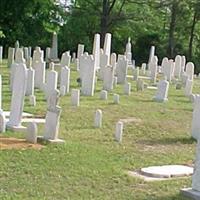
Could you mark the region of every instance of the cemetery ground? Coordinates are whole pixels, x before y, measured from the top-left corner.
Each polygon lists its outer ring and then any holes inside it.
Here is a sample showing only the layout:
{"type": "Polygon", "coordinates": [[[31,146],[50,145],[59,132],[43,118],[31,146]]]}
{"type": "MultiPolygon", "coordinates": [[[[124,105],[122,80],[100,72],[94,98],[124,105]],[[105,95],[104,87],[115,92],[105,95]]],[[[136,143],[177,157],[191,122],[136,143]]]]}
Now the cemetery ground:
{"type": "MultiPolygon", "coordinates": [[[[169,91],[169,101],[165,103],[159,103],[151,101],[156,91],[146,89],[142,92],[137,92],[134,80],[128,79],[132,86],[132,91],[130,97],[123,94],[123,86],[119,85],[108,95],[108,101],[99,100],[99,94],[102,88],[102,82],[98,81],[94,97],[80,97],[80,107],[72,107],[70,104],[70,95],[61,97],[60,104],[62,111],[61,115],[59,137],[66,140],[64,144],[44,144],[44,147],[40,149],[28,148],[0,150],[0,199],[6,200],[11,199],[84,199],[121,199],[144,200],[185,200],[179,193],[180,189],[191,186],[191,177],[170,179],[165,181],[146,182],[141,179],[129,176],[127,172],[154,165],[176,164],[193,165],[196,144],[195,140],[191,139],[192,103],[184,95],[183,90],[176,90],[175,85],[171,85],[169,91]],[[118,144],[114,139],[115,123],[121,119],[125,119],[122,143],[118,144]],[[101,109],[103,113],[103,127],[99,129],[94,128],[94,114],[97,109],[101,109]],[[113,104],[113,93],[120,93],[120,104],[113,104]]],[[[26,96],[24,111],[29,112],[38,117],[45,117],[46,109],[46,104],[43,93],[37,90],[35,91],[37,103],[36,107],[31,107],[26,96]]],[[[9,110],[11,94],[9,90],[9,71],[4,60],[0,70],[2,75],[3,87],[3,110],[9,110]]],[[[79,87],[76,81],[77,73],[71,65],[71,74],[70,89],[79,87]]],[[[24,138],[24,133],[15,133],[8,130],[3,136],[19,138],[24,138]]],[[[193,93],[200,93],[200,80],[195,79],[193,93]]],[[[39,125],[39,135],[43,134],[44,125],[39,125]]]]}

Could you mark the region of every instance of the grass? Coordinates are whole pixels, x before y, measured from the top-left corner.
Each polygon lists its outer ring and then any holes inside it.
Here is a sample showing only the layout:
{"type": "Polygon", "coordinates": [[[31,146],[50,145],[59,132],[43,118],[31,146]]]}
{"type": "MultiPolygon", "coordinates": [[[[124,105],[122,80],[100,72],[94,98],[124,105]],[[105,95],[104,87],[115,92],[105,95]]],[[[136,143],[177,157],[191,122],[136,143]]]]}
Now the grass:
{"type": "MultiPolygon", "coordinates": [[[[0,199],[5,200],[22,200],[31,199],[35,200],[72,199],[113,199],[152,200],[185,200],[179,193],[180,188],[191,186],[191,178],[180,178],[172,180],[155,182],[147,182],[127,175],[127,170],[133,170],[153,165],[176,164],[191,164],[194,158],[196,142],[192,140],[190,134],[192,115],[192,105],[189,101],[183,94],[183,90],[175,90],[175,85],[170,85],[169,96],[169,101],[166,103],[157,103],[152,101],[155,91],[149,90],[142,92],[136,92],[135,82],[131,80],[132,88],[131,96],[123,95],[122,86],[117,86],[112,93],[109,93],[107,101],[99,100],[99,93],[102,87],[102,83],[99,80],[94,97],[87,97],[81,96],[80,107],[74,108],[70,106],[70,95],[61,98],[60,103],[62,110],[60,125],[60,138],[64,138],[66,142],[64,145],[47,145],[41,150],[0,150],[0,199]],[[117,144],[113,138],[116,123],[119,119],[131,117],[139,118],[143,121],[137,124],[135,123],[125,124],[122,144],[117,144]],[[103,113],[103,127],[100,129],[93,128],[94,113],[96,109],[102,109],[103,113]],[[120,93],[120,104],[116,105],[112,103],[113,93],[120,93]]],[[[3,81],[3,110],[9,110],[10,104],[9,77],[9,72],[5,59],[0,69],[0,73],[3,81]]],[[[45,116],[46,110],[46,104],[43,94],[36,89],[37,103],[36,107],[31,107],[28,102],[28,97],[25,101],[24,111],[33,113],[37,116],[45,116]]],[[[71,78],[71,88],[78,88],[76,81],[77,72],[72,69],[71,78]]],[[[23,138],[25,134],[19,133],[15,133],[8,131],[4,135],[23,138]]],[[[200,80],[195,79],[194,93],[200,93],[200,80]]],[[[39,126],[39,135],[43,134],[44,126],[39,126]]]]}

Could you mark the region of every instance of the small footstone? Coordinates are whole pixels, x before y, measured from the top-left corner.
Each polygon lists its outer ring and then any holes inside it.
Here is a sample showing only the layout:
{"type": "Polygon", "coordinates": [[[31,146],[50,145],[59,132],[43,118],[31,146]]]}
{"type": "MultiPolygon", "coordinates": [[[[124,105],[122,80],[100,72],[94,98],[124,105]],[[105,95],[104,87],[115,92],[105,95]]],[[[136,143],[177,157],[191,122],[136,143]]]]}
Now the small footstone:
{"type": "Polygon", "coordinates": [[[113,96],[113,100],[114,104],[119,104],[120,98],[121,97],[117,94],[114,94],[113,96]]]}
{"type": "Polygon", "coordinates": [[[31,122],[30,124],[29,122],[27,129],[27,133],[26,138],[27,142],[33,143],[33,144],[37,143],[37,132],[38,132],[37,128],[37,124],[35,122],[31,122]]]}
{"type": "Polygon", "coordinates": [[[105,100],[107,100],[107,91],[106,90],[102,90],[100,93],[100,99],[105,100]]]}
{"type": "Polygon", "coordinates": [[[123,127],[123,122],[119,121],[119,123],[118,121],[116,125],[115,136],[115,140],[120,143],[122,141],[123,127]]]}
{"type": "Polygon", "coordinates": [[[99,108],[97,111],[96,109],[95,116],[95,120],[94,124],[95,128],[101,128],[102,126],[102,112],[99,108]]]}

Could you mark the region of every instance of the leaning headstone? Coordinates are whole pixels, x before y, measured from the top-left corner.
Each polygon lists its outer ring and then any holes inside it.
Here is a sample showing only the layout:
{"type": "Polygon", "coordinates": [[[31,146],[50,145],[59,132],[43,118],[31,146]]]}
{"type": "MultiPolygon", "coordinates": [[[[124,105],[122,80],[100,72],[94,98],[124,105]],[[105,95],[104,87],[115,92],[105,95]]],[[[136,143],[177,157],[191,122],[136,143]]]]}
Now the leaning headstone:
{"type": "Polygon", "coordinates": [[[199,141],[200,141],[200,125],[199,121],[200,117],[200,95],[196,95],[194,99],[194,107],[193,111],[192,124],[192,137],[199,141]]]}
{"type": "Polygon", "coordinates": [[[71,92],[71,105],[77,107],[80,105],[80,90],[76,89],[72,89],[71,92]]]}
{"type": "Polygon", "coordinates": [[[120,100],[120,96],[118,94],[114,94],[113,96],[113,100],[114,104],[119,104],[120,100]]]}
{"type": "Polygon", "coordinates": [[[26,136],[26,141],[30,143],[36,144],[37,142],[37,131],[38,133],[37,124],[35,122],[31,122],[28,124],[26,136]]]}
{"type": "Polygon", "coordinates": [[[60,90],[64,85],[65,89],[65,90],[63,94],[61,95],[63,96],[68,93],[69,93],[70,83],[70,68],[69,68],[65,66],[63,68],[62,66],[60,77],[60,90]]]}
{"type": "Polygon", "coordinates": [[[52,92],[48,99],[48,105],[46,117],[45,122],[45,126],[44,139],[50,141],[48,142],[58,143],[62,142],[63,144],[64,140],[60,140],[58,137],[59,132],[60,118],[61,112],[61,108],[62,107],[58,106],[59,96],[59,91],[56,89],[52,92]]]}
{"type": "Polygon", "coordinates": [[[4,133],[6,129],[6,118],[4,113],[3,110],[0,109],[0,133],[4,133]]]}
{"type": "Polygon", "coordinates": [[[168,101],[168,94],[169,86],[169,82],[165,80],[161,80],[160,82],[159,80],[158,87],[156,94],[154,98],[154,101],[160,102],[164,102],[168,101]]]}
{"type": "Polygon", "coordinates": [[[121,56],[123,57],[118,57],[118,61],[117,64],[116,69],[117,83],[122,84],[124,84],[126,81],[127,72],[128,66],[128,62],[125,56],[121,56]]]}
{"type": "Polygon", "coordinates": [[[123,122],[120,121],[116,123],[115,136],[115,140],[120,143],[122,142],[123,128],[123,122]]]}
{"type": "Polygon", "coordinates": [[[47,100],[51,95],[57,88],[57,82],[58,74],[54,69],[54,63],[50,63],[50,71],[47,72],[47,78],[45,88],[45,96],[47,100]]]}
{"type": "Polygon", "coordinates": [[[26,87],[27,73],[26,65],[21,63],[22,64],[14,64],[16,68],[15,74],[13,82],[13,89],[11,101],[10,117],[8,122],[7,125],[8,127],[12,128],[21,126],[21,122],[23,110],[24,104],[24,100],[26,87]]]}
{"type": "Polygon", "coordinates": [[[99,108],[98,110],[96,110],[95,114],[94,127],[97,128],[101,128],[102,126],[102,112],[99,108]]]}
{"type": "Polygon", "coordinates": [[[105,100],[107,100],[108,96],[107,98],[107,91],[106,90],[102,90],[100,93],[100,99],[105,100]]]}
{"type": "Polygon", "coordinates": [[[93,47],[93,52],[94,62],[95,68],[96,70],[100,68],[100,34],[95,34],[94,38],[93,47]]]}
{"type": "Polygon", "coordinates": [[[105,67],[104,72],[103,85],[103,89],[109,91],[111,91],[113,88],[114,70],[115,69],[111,66],[109,65],[105,67]]]}
{"type": "Polygon", "coordinates": [[[124,88],[124,94],[129,95],[130,95],[131,91],[131,83],[127,83],[129,82],[125,83],[124,88]]]}
{"type": "Polygon", "coordinates": [[[95,69],[93,56],[85,54],[80,57],[80,67],[81,85],[81,93],[86,96],[92,96],[94,95],[95,83],[95,74],[96,70],[95,69]]]}
{"type": "Polygon", "coordinates": [[[193,81],[189,79],[188,79],[186,83],[186,85],[184,91],[185,96],[189,97],[192,93],[193,87],[193,81]]]}

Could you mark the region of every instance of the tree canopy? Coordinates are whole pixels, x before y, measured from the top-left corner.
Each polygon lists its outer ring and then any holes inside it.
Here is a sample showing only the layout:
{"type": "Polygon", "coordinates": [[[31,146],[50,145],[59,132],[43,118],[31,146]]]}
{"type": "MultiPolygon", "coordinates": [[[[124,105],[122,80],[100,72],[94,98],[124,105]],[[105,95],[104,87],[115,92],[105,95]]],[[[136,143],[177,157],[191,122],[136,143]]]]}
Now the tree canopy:
{"type": "Polygon", "coordinates": [[[16,40],[19,40],[21,45],[26,46],[35,46],[39,45],[43,48],[51,45],[51,32],[55,31],[58,33],[59,45],[59,51],[60,53],[66,50],[76,51],[78,42],[85,44],[87,51],[91,52],[94,33],[101,33],[101,46],[103,42],[106,31],[112,33],[112,50],[118,53],[124,53],[125,45],[128,37],[132,37],[133,51],[133,55],[136,60],[136,64],[140,64],[147,61],[149,50],[151,45],[156,45],[156,53],[161,60],[165,55],[172,59],[177,54],[186,55],[187,59],[194,62],[196,66],[196,72],[200,72],[200,41],[200,4],[198,0],[94,0],[53,0],[1,0],[0,7],[0,44],[6,48],[13,45],[16,40]]]}

